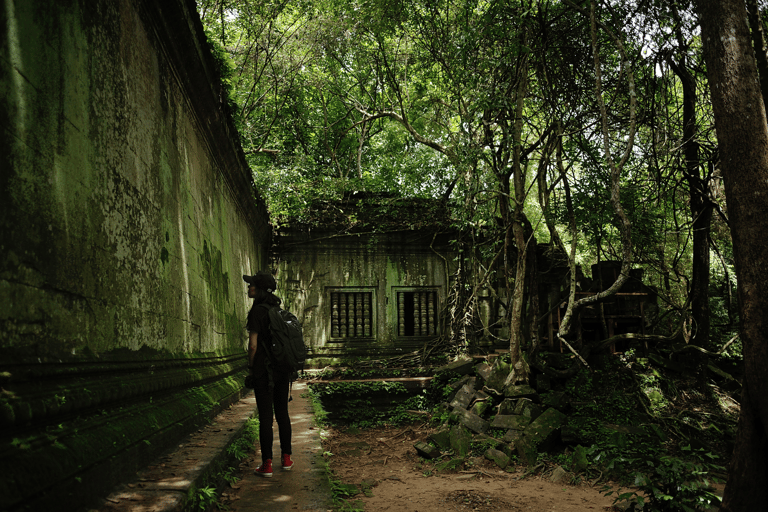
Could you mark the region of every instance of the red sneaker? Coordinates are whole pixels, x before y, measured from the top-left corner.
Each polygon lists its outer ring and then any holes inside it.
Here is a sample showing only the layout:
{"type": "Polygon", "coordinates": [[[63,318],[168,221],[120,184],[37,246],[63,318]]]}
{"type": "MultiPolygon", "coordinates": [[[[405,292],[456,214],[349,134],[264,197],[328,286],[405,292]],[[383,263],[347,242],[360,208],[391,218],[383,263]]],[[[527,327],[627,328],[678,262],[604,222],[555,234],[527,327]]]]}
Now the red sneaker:
{"type": "Polygon", "coordinates": [[[287,471],[291,470],[294,463],[291,459],[291,455],[289,454],[282,454],[282,469],[287,471]]]}
{"type": "Polygon", "coordinates": [[[255,474],[265,477],[269,478],[273,476],[272,463],[272,459],[268,459],[263,462],[260,466],[255,469],[255,474]]]}

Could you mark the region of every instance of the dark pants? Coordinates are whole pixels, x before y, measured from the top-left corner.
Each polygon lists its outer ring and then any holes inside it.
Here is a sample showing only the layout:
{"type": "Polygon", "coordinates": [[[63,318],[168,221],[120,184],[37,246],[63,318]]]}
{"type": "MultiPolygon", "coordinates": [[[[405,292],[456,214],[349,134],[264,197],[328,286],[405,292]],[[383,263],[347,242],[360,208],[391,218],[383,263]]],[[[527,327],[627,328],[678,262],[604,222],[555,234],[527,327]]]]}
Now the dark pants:
{"type": "Polygon", "coordinates": [[[274,387],[270,393],[269,386],[269,377],[265,374],[256,380],[254,389],[257,405],[259,421],[259,438],[262,460],[273,459],[273,431],[272,427],[273,421],[273,412],[278,424],[279,437],[282,454],[291,454],[291,424],[288,410],[289,388],[289,375],[274,371],[273,376],[274,387]]]}

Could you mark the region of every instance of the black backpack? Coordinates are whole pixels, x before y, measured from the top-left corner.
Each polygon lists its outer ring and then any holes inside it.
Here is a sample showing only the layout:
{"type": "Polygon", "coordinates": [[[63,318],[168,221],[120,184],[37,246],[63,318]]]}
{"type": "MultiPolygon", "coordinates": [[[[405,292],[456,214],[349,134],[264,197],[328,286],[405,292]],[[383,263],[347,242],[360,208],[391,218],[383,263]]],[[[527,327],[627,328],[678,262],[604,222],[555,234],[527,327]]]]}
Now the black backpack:
{"type": "Polygon", "coordinates": [[[302,327],[296,316],[290,312],[275,306],[264,305],[269,308],[270,330],[272,345],[268,351],[269,362],[275,367],[291,374],[291,382],[298,377],[298,372],[303,370],[306,358],[307,350],[303,340],[302,327]]]}

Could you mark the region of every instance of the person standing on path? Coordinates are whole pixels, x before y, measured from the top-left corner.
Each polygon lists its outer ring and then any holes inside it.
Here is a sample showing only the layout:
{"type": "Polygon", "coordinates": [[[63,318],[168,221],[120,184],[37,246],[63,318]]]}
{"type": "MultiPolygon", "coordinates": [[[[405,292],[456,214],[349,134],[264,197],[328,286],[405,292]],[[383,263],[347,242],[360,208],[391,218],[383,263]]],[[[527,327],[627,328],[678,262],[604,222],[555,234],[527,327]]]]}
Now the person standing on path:
{"type": "Polygon", "coordinates": [[[291,455],[291,423],[288,410],[290,374],[269,365],[270,349],[272,342],[269,327],[269,308],[281,305],[281,300],[273,294],[277,284],[271,273],[261,270],[254,276],[243,275],[244,281],[248,283],[248,297],[255,299],[248,314],[247,327],[249,332],[248,361],[251,382],[254,388],[259,420],[259,439],[262,463],[256,470],[256,474],[265,477],[272,477],[273,441],[273,417],[277,420],[281,454],[282,470],[291,470],[293,466],[291,455]]]}

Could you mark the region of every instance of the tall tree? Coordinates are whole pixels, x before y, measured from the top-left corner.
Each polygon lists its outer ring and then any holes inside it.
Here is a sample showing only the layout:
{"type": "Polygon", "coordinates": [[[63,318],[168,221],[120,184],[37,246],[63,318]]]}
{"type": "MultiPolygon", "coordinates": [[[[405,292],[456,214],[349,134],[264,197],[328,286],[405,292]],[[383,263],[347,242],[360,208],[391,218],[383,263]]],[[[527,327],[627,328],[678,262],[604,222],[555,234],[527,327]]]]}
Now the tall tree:
{"type": "Polygon", "coordinates": [[[768,230],[768,129],[754,52],[751,45],[744,0],[696,0],[702,29],[701,33],[723,169],[724,183],[732,234],[736,267],[745,371],[738,432],[722,506],[724,511],[768,510],[768,394],[764,392],[768,387],[768,294],[768,254],[765,249],[765,234],[768,230]]]}

